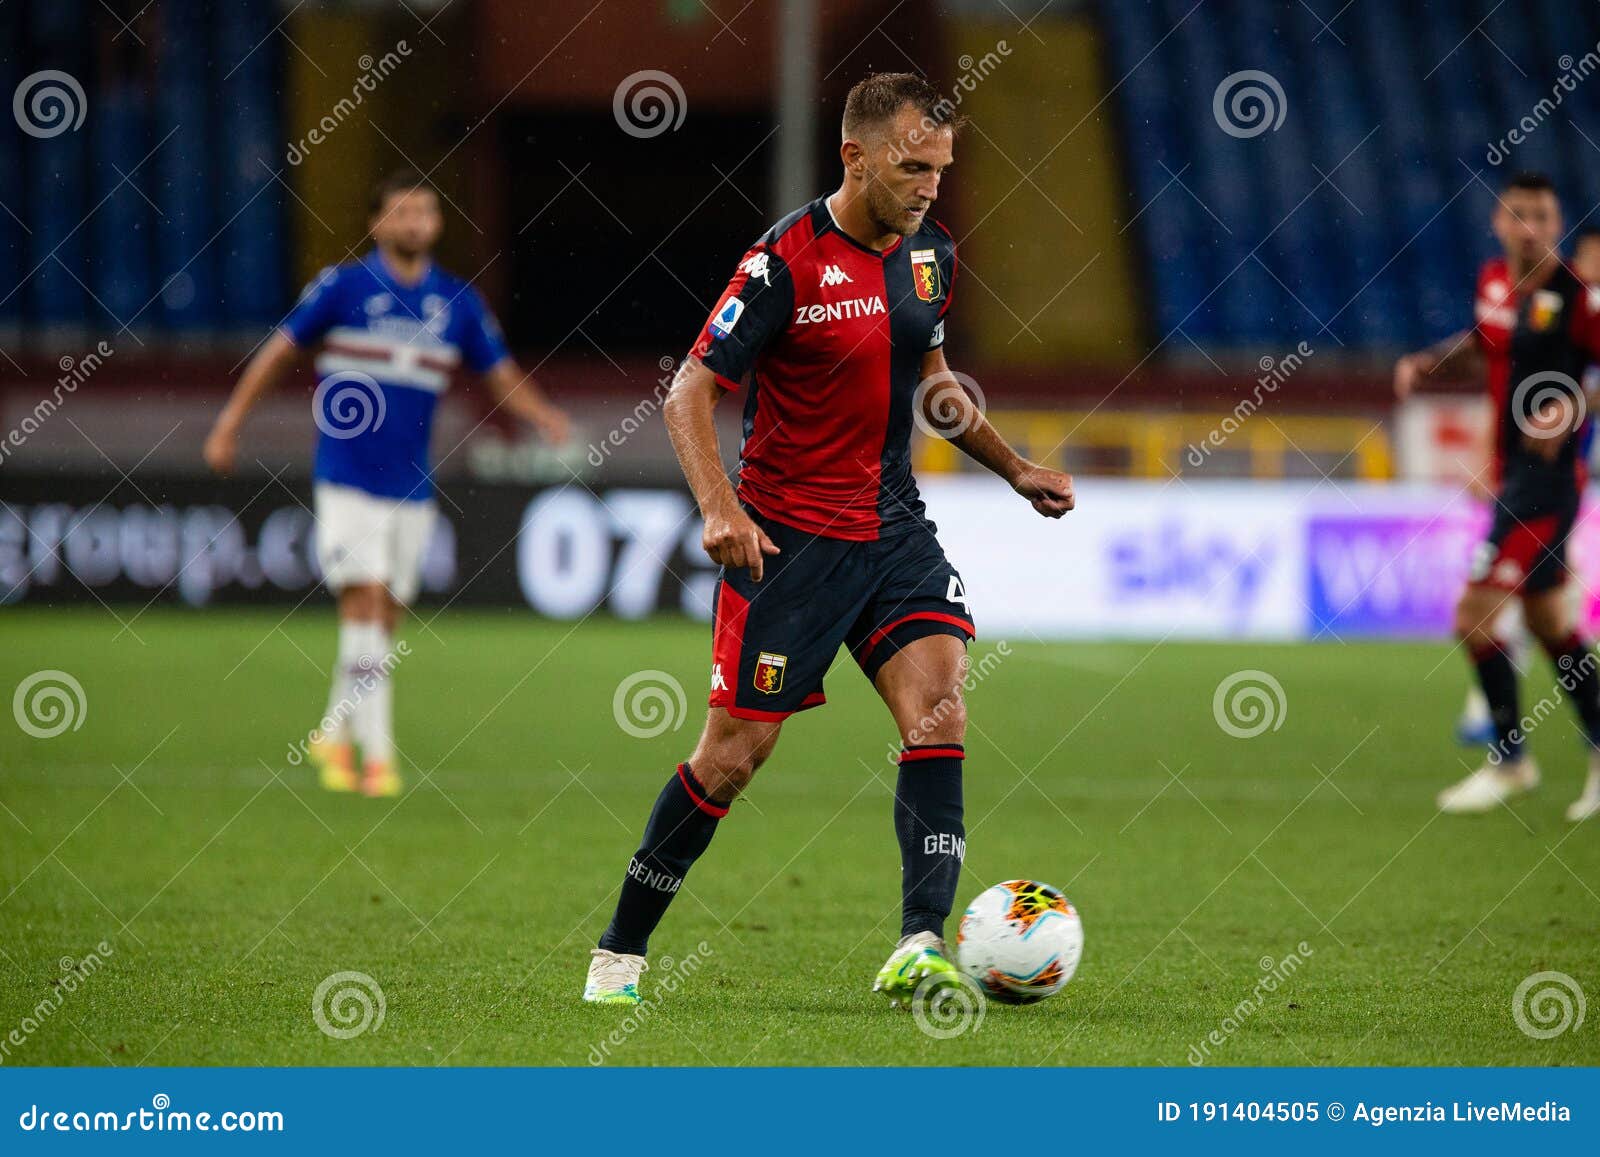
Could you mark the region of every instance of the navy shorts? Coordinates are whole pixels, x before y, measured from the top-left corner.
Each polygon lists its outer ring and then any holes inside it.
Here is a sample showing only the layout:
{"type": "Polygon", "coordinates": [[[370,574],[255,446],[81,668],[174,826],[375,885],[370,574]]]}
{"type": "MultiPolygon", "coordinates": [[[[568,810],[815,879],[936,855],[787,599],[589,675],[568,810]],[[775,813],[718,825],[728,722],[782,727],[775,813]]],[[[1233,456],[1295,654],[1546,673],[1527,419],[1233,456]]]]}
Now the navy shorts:
{"type": "Polygon", "coordinates": [[[1568,576],[1567,541],[1577,519],[1578,507],[1575,499],[1570,503],[1547,505],[1536,512],[1522,512],[1502,501],[1496,503],[1493,521],[1487,538],[1477,549],[1469,575],[1469,582],[1515,593],[1536,594],[1561,586],[1568,576]]]}
{"type": "Polygon", "coordinates": [[[722,569],[716,589],[712,681],[709,704],[742,719],[778,721],[797,711],[825,703],[823,680],[843,643],[870,681],[890,658],[915,639],[942,633],[969,640],[976,634],[960,575],[948,561],[929,522],[890,538],[871,541],[849,541],[815,536],[747,510],[782,552],[766,558],[762,582],[752,582],[748,568],[722,569]]]}

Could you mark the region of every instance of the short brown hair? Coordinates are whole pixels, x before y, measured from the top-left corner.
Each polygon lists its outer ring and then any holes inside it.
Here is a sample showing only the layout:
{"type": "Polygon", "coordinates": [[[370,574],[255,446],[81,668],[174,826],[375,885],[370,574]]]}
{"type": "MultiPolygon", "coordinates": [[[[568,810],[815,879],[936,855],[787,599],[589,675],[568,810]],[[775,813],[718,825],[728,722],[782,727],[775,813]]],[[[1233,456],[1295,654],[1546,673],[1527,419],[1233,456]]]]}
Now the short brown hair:
{"type": "Polygon", "coordinates": [[[910,105],[919,113],[928,127],[947,127],[957,131],[966,119],[956,115],[954,103],[923,77],[913,73],[872,73],[851,88],[846,98],[842,127],[845,137],[854,137],[864,129],[893,121],[903,107],[910,105]]]}
{"type": "Polygon", "coordinates": [[[437,194],[434,188],[422,174],[412,169],[402,169],[390,173],[375,183],[371,190],[369,206],[370,215],[375,216],[380,213],[391,196],[415,190],[423,190],[437,194]]]}

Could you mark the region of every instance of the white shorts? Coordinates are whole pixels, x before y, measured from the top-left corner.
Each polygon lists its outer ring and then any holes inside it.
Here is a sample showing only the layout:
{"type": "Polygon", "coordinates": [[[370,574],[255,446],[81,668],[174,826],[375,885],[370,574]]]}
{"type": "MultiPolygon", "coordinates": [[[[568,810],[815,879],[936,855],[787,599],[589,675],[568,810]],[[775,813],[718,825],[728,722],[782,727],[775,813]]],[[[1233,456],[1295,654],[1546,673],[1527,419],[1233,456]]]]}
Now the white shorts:
{"type": "Polygon", "coordinates": [[[434,526],[436,511],[434,502],[401,501],[379,497],[352,487],[328,483],[316,483],[313,490],[317,557],[326,585],[336,593],[351,584],[383,583],[396,601],[408,605],[419,591],[422,564],[434,526]]]}

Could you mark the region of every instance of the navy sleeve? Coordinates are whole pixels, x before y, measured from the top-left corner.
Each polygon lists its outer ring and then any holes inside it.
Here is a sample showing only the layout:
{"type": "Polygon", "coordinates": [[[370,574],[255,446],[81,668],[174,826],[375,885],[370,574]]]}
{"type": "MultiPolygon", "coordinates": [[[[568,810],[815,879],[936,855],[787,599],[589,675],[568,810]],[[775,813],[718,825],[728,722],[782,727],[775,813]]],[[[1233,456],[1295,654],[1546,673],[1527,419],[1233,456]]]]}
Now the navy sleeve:
{"type": "Polygon", "coordinates": [[[734,275],[707,320],[689,354],[707,366],[726,389],[736,389],[762,350],[784,329],[793,299],[793,286],[786,263],[763,242],[752,247],[741,260],[734,275]]]}
{"type": "Polygon", "coordinates": [[[468,287],[461,295],[460,301],[465,313],[461,327],[460,346],[465,364],[475,372],[484,373],[510,355],[504,337],[496,319],[475,289],[468,287]]]}
{"type": "Polygon", "coordinates": [[[318,342],[335,323],[339,306],[340,269],[329,265],[303,290],[295,306],[279,327],[297,346],[308,347],[318,342]]]}

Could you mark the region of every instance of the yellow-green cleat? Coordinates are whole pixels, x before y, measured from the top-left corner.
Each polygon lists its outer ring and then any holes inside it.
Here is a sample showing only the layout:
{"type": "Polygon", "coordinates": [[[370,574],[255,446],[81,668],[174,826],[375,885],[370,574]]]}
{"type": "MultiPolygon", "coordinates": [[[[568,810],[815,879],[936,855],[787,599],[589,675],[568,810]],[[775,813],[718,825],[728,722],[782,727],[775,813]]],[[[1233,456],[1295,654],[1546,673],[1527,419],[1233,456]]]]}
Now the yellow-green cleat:
{"type": "Polygon", "coordinates": [[[636,1005],[642,1001],[637,986],[641,973],[649,967],[644,956],[612,952],[596,947],[591,953],[591,960],[583,996],[585,1003],[636,1005]]]}
{"type": "Polygon", "coordinates": [[[947,957],[944,941],[932,932],[919,932],[903,938],[877,975],[872,991],[884,994],[890,1001],[891,1007],[910,1008],[913,996],[921,985],[930,979],[936,984],[960,984],[961,976],[957,966],[947,957]]]}

